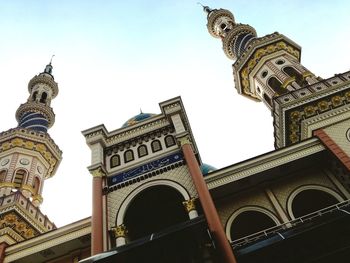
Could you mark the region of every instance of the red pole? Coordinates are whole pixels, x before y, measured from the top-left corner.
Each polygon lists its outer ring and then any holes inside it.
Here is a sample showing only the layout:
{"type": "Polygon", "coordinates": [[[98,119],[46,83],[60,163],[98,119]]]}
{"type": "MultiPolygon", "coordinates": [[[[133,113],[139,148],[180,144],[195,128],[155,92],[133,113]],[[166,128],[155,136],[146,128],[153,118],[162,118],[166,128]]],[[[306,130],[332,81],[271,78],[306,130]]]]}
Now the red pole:
{"type": "Polygon", "coordinates": [[[4,242],[0,244],[0,263],[4,263],[3,262],[5,258],[5,251],[8,245],[8,244],[4,242]]]}
{"type": "Polygon", "coordinates": [[[102,232],[103,224],[103,215],[102,204],[103,206],[102,197],[103,197],[102,192],[102,179],[103,173],[99,167],[91,172],[93,176],[92,185],[92,210],[91,227],[92,225],[91,234],[91,254],[92,256],[103,252],[103,230],[102,232]]]}
{"type": "Polygon", "coordinates": [[[189,140],[186,136],[186,138],[180,138],[181,146],[188,168],[193,180],[195,186],[198,193],[199,199],[203,209],[210,230],[216,242],[221,253],[219,254],[222,256],[223,262],[230,263],[236,263],[233,251],[228,241],[223,228],[213,201],[210,194],[206,183],[204,179],[199,166],[191,145],[189,140]]]}

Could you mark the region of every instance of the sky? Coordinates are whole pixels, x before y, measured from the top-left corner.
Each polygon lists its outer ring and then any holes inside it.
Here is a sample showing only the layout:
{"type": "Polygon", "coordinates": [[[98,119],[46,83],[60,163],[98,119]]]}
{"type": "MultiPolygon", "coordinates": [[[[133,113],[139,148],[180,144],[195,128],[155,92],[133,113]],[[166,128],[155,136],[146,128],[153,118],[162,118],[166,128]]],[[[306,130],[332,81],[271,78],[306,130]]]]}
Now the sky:
{"type": "MultiPolygon", "coordinates": [[[[4,131],[17,126],[15,113],[20,104],[25,102],[29,95],[27,88],[29,80],[43,70],[53,54],[53,74],[59,86],[59,94],[51,103],[56,115],[56,122],[48,132],[63,152],[63,159],[55,176],[45,182],[41,210],[59,227],[91,215],[91,176],[86,168],[90,163],[90,152],[81,131],[103,123],[109,131],[117,129],[127,120],[140,112],[160,113],[158,103],[177,96],[181,96],[203,161],[217,168],[221,168],[273,150],[273,129],[271,113],[263,103],[257,103],[240,96],[234,88],[232,69],[232,61],[227,58],[222,50],[221,41],[210,36],[206,27],[206,17],[197,1],[182,0],[114,1],[48,1],[38,0],[34,1],[0,0],[0,88],[1,92],[0,115],[0,130],[4,131]]],[[[208,0],[202,3],[214,8],[227,8],[234,14],[236,22],[252,25],[256,30],[259,37],[278,31],[302,46],[302,64],[316,75],[326,78],[349,70],[350,52],[349,16],[350,2],[342,0],[324,1],[279,1],[208,0]]]]}

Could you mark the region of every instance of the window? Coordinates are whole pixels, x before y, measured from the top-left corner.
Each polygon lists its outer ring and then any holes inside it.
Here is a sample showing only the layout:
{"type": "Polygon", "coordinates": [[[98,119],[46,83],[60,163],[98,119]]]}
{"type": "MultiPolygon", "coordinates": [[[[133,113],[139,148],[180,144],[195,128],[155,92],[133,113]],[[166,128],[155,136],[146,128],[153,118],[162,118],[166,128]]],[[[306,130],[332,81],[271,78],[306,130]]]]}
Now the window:
{"type": "Polygon", "coordinates": [[[288,66],[289,67],[284,67],[283,70],[287,75],[291,77],[295,77],[295,80],[298,85],[302,87],[307,85],[309,84],[305,81],[304,80],[302,75],[296,70],[292,67],[288,66]]]}
{"type": "Polygon", "coordinates": [[[110,167],[112,168],[120,165],[120,158],[118,154],[114,155],[110,158],[110,167]]]}
{"type": "Polygon", "coordinates": [[[270,98],[269,98],[267,94],[264,93],[263,96],[266,102],[271,106],[272,106],[272,102],[270,98]]]}
{"type": "Polygon", "coordinates": [[[152,151],[155,152],[162,150],[162,148],[161,144],[159,140],[155,140],[151,143],[152,151]]]}
{"type": "Polygon", "coordinates": [[[147,146],[145,145],[140,145],[138,148],[138,157],[142,157],[147,155],[148,153],[147,146]]]}
{"type": "Polygon", "coordinates": [[[36,101],[36,99],[38,91],[35,91],[33,94],[33,101],[36,101]]]}
{"type": "Polygon", "coordinates": [[[47,95],[46,91],[45,93],[44,91],[41,96],[40,102],[42,103],[46,103],[47,95]]]}
{"type": "Polygon", "coordinates": [[[34,193],[37,194],[39,193],[40,183],[40,181],[38,177],[35,177],[34,179],[33,190],[34,188],[34,193]]]}
{"type": "Polygon", "coordinates": [[[4,182],[6,177],[6,170],[2,170],[1,172],[0,170],[0,182],[4,182]]]}
{"type": "Polygon", "coordinates": [[[276,78],[275,77],[271,77],[268,81],[268,85],[269,85],[271,89],[279,95],[284,94],[288,92],[288,90],[282,87],[282,83],[276,78]]]}
{"type": "Polygon", "coordinates": [[[268,215],[262,212],[256,211],[244,211],[237,216],[233,221],[230,228],[230,234],[231,240],[236,240],[244,237],[258,232],[275,226],[276,224],[274,220],[268,215]]]}
{"type": "Polygon", "coordinates": [[[134,160],[134,154],[132,150],[130,149],[126,151],[125,150],[124,157],[124,162],[126,163],[131,161],[134,160]]]}
{"type": "Polygon", "coordinates": [[[165,137],[165,143],[167,147],[168,147],[172,146],[176,144],[175,141],[174,137],[171,135],[169,135],[165,137]]]}
{"type": "Polygon", "coordinates": [[[14,182],[16,188],[20,188],[21,186],[24,182],[26,174],[26,171],[22,169],[20,169],[16,171],[15,177],[13,182],[14,182]]]}

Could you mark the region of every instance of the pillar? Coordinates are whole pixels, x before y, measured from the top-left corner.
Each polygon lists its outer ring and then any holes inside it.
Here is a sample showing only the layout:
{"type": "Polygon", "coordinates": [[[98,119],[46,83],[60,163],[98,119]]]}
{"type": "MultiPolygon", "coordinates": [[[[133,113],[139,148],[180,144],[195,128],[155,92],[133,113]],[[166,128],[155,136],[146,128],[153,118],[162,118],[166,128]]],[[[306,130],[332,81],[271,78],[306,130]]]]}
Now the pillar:
{"type": "Polygon", "coordinates": [[[0,244],[0,263],[3,263],[5,258],[5,251],[8,245],[7,243],[3,242],[0,244]]]}
{"type": "Polygon", "coordinates": [[[198,217],[198,213],[195,206],[195,200],[194,198],[190,198],[192,199],[187,200],[183,202],[182,202],[188,214],[190,219],[194,219],[194,218],[198,217]]]}
{"type": "Polygon", "coordinates": [[[126,244],[126,236],[128,232],[126,226],[124,224],[120,224],[122,225],[119,225],[114,228],[114,232],[116,240],[116,247],[118,247],[126,244]]]}
{"type": "Polygon", "coordinates": [[[189,137],[187,135],[178,139],[191,176],[199,197],[200,202],[210,230],[218,247],[219,252],[218,254],[222,256],[222,262],[229,263],[236,263],[232,248],[228,241],[216,209],[208,188],[203,176],[194,153],[192,147],[189,137]]]}
{"type": "Polygon", "coordinates": [[[103,206],[102,198],[103,192],[102,194],[103,179],[104,173],[101,167],[98,167],[90,171],[93,177],[92,182],[92,203],[91,232],[91,256],[98,254],[103,252],[103,211],[102,204],[103,206]]]}

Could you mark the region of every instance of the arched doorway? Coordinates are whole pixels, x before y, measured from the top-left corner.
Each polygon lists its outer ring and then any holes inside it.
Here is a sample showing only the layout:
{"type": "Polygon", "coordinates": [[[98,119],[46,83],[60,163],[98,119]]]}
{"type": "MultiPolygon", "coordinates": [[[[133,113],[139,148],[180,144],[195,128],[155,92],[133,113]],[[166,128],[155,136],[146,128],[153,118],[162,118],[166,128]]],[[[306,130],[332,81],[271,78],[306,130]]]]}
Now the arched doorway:
{"type": "Polygon", "coordinates": [[[244,211],[238,214],[234,219],[231,225],[230,230],[230,237],[232,241],[258,232],[272,227],[276,226],[276,221],[268,215],[260,211],[248,210],[249,211],[244,211]]]}
{"type": "Polygon", "coordinates": [[[339,201],[336,197],[329,193],[321,190],[315,189],[308,189],[300,192],[293,198],[291,206],[292,215],[296,218],[300,217],[333,205],[339,202],[339,201]]]}
{"type": "Polygon", "coordinates": [[[172,187],[162,185],[160,186],[153,186],[146,189],[139,193],[131,202],[127,209],[124,219],[124,223],[128,230],[128,239],[131,241],[153,233],[158,232],[166,228],[190,219],[182,203],[184,200],[182,194],[172,187]]]}

